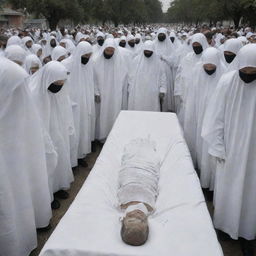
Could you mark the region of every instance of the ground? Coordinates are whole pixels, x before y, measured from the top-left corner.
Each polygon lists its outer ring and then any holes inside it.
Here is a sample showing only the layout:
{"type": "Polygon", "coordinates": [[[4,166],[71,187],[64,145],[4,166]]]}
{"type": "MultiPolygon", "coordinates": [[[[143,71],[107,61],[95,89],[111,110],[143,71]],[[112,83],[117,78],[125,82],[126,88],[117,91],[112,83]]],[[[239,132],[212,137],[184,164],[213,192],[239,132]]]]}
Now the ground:
{"type": "MultiPolygon", "coordinates": [[[[30,256],[38,256],[42,248],[61,219],[66,212],[76,196],[94,165],[95,162],[100,152],[100,148],[98,148],[96,153],[93,153],[88,156],[87,161],[89,165],[88,168],[80,168],[82,167],[77,168],[74,171],[75,180],[71,187],[69,191],[70,197],[66,200],[61,200],[61,205],[60,209],[53,211],[53,217],[51,221],[52,229],[46,232],[38,232],[38,248],[33,251],[30,256]]],[[[221,242],[222,249],[223,247],[224,256],[243,256],[240,250],[239,241],[225,241],[227,242],[221,242]]],[[[213,211],[213,207],[211,203],[208,203],[208,208],[211,215],[213,211]]]]}

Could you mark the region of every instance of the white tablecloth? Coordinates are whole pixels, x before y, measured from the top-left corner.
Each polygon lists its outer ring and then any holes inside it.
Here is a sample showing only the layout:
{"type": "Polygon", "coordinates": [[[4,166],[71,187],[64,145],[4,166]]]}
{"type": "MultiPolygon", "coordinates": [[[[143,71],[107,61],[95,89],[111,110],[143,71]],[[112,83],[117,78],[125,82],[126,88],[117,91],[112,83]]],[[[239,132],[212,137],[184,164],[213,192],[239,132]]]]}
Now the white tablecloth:
{"type": "Polygon", "coordinates": [[[192,165],[191,159],[175,114],[166,113],[138,112],[122,111],[119,116],[112,130],[94,167],[71,207],[61,221],[41,252],[40,256],[173,256],[222,256],[223,254],[219,244],[200,188],[200,184],[192,165]],[[160,173],[159,194],[156,204],[156,211],[149,219],[150,236],[146,244],[139,247],[133,247],[123,243],[120,236],[121,225],[120,220],[121,213],[118,209],[117,194],[117,181],[121,158],[125,144],[129,143],[131,139],[149,137],[157,143],[157,150],[163,161],[160,173]]]}

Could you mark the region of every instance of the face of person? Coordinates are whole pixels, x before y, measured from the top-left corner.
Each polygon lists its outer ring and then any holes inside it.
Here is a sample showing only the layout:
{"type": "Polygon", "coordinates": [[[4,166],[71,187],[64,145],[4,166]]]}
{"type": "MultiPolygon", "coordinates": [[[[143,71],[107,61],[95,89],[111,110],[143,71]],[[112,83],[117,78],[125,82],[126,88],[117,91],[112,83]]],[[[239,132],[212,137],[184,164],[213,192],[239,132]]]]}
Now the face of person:
{"type": "Polygon", "coordinates": [[[15,63],[21,66],[24,64],[20,61],[16,60],[14,60],[15,63]]]}
{"type": "Polygon", "coordinates": [[[142,211],[138,210],[134,210],[134,211],[127,213],[125,218],[123,220],[121,233],[123,241],[126,243],[130,245],[138,246],[143,244],[146,242],[148,235],[149,228],[148,227],[147,217],[142,211]]]}
{"type": "Polygon", "coordinates": [[[136,209],[136,210],[133,211],[126,214],[126,217],[129,222],[128,218],[129,219],[137,219],[142,221],[146,221],[147,217],[142,211],[136,209]]]}
{"type": "Polygon", "coordinates": [[[65,55],[61,56],[56,60],[60,62],[64,60],[66,57],[65,55]]]}
{"type": "Polygon", "coordinates": [[[216,70],[216,65],[212,64],[204,64],[204,69],[206,70],[213,71],[211,70],[216,70]]]}
{"type": "Polygon", "coordinates": [[[107,47],[104,51],[104,57],[107,59],[111,59],[115,52],[115,48],[111,47],[107,47]]]}
{"type": "Polygon", "coordinates": [[[92,54],[93,53],[90,53],[82,55],[82,57],[86,58],[90,58],[92,54]]]}
{"type": "Polygon", "coordinates": [[[240,69],[240,71],[246,74],[251,74],[249,75],[253,74],[256,74],[256,68],[254,67],[247,67],[240,69]]]}
{"type": "Polygon", "coordinates": [[[45,40],[43,40],[41,41],[42,45],[46,45],[47,41],[45,40]]]}
{"type": "Polygon", "coordinates": [[[32,42],[31,40],[27,42],[26,43],[27,48],[31,48],[33,43],[32,42]]]}
{"type": "Polygon", "coordinates": [[[33,74],[39,70],[39,66],[37,65],[38,66],[34,66],[30,68],[31,74],[33,74]]]}
{"type": "Polygon", "coordinates": [[[49,57],[45,57],[43,60],[43,63],[46,64],[51,61],[51,56],[47,56],[49,57]]]}
{"type": "Polygon", "coordinates": [[[65,48],[66,48],[66,44],[63,42],[61,42],[60,45],[61,46],[65,48]]]}
{"type": "Polygon", "coordinates": [[[37,52],[37,56],[40,57],[41,57],[42,53],[42,49],[39,49],[37,52]]]}

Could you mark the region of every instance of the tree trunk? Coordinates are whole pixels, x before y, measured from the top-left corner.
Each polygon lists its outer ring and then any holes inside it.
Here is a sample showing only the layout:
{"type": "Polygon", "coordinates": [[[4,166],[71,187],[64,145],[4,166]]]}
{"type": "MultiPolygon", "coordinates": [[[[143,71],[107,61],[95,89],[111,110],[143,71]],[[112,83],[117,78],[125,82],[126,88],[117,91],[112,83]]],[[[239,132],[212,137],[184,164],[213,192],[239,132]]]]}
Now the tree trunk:
{"type": "Polygon", "coordinates": [[[119,23],[116,19],[114,22],[115,27],[118,27],[119,23]]]}
{"type": "Polygon", "coordinates": [[[50,17],[49,19],[48,17],[49,26],[52,31],[55,30],[56,30],[56,28],[59,22],[59,19],[55,19],[54,17],[50,17]]]}
{"type": "Polygon", "coordinates": [[[236,29],[239,27],[239,23],[240,23],[241,16],[237,16],[233,17],[234,24],[236,29]]]}

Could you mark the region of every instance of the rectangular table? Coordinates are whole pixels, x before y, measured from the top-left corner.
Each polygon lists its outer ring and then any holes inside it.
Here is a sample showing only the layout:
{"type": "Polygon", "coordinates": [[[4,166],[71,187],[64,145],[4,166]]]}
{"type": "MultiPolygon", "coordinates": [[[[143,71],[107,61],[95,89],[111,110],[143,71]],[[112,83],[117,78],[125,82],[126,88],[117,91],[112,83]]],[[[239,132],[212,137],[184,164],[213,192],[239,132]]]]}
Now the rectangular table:
{"type": "Polygon", "coordinates": [[[41,251],[40,256],[224,256],[219,244],[206,206],[197,175],[193,167],[190,155],[182,134],[176,115],[169,113],[137,112],[122,111],[117,119],[113,128],[90,174],[73,203],[41,251]],[[129,143],[132,139],[149,137],[157,143],[157,152],[161,156],[163,163],[160,170],[159,193],[156,204],[156,210],[153,215],[149,217],[149,239],[145,245],[138,247],[129,246],[122,242],[120,234],[121,223],[120,218],[122,213],[119,211],[117,198],[118,176],[124,146],[129,143]]]}

